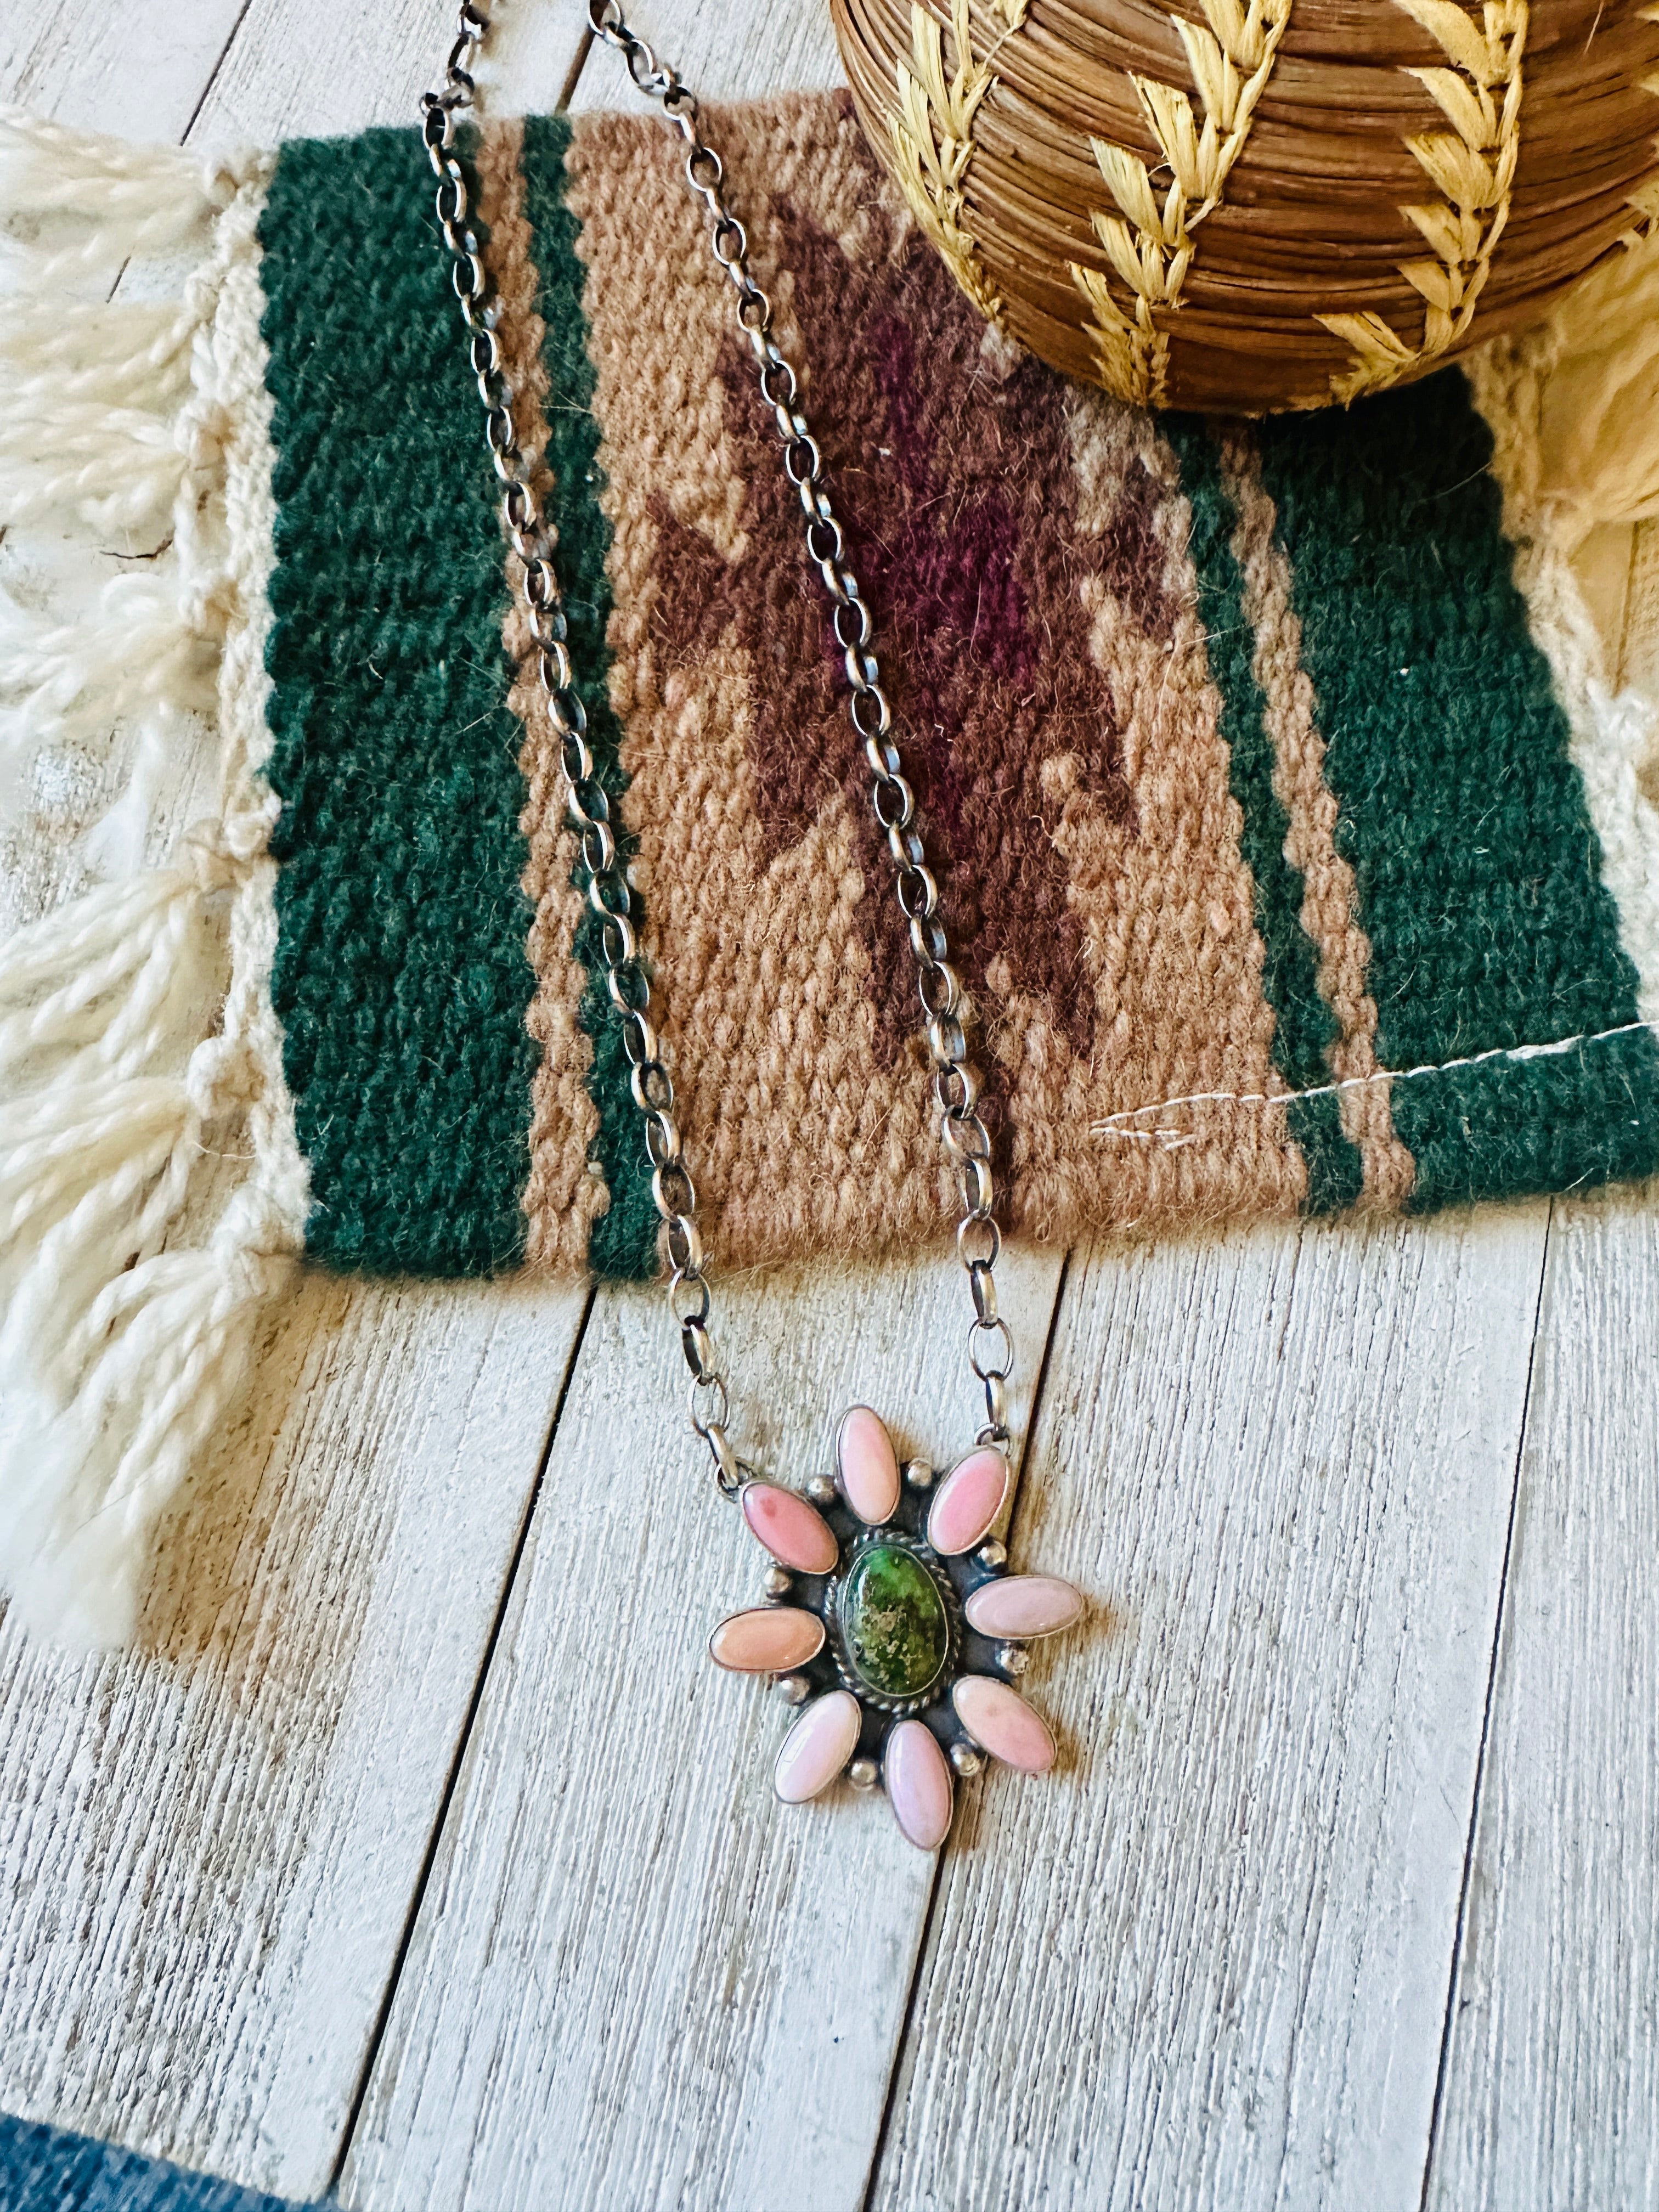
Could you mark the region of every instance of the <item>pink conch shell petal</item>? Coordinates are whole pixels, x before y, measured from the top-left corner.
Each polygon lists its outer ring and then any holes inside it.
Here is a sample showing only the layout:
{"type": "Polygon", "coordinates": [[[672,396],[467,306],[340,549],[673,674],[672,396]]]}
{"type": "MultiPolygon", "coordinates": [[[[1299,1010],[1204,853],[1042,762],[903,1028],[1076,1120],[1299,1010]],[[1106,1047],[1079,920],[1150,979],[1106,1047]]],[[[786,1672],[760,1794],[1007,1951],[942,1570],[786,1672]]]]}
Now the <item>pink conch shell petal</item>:
{"type": "Polygon", "coordinates": [[[935,1551],[948,1557],[967,1552],[979,1543],[994,1522],[1006,1498],[1009,1478],[1008,1462],[1000,1450],[990,1446],[977,1449],[957,1464],[942,1484],[933,1501],[927,1521],[927,1540],[935,1551]]]}
{"type": "Polygon", "coordinates": [[[889,1735],[884,1756],[884,1779],[895,1817],[905,1838],[922,1850],[933,1850],[943,1842],[951,1825],[953,1802],[952,1784],[946,1760],[933,1732],[919,1719],[900,1721],[889,1735]]]}
{"type": "Polygon", "coordinates": [[[994,1579],[975,1590],[966,1602],[965,1613],[969,1626],[989,1638],[1021,1639],[1047,1636],[1071,1626],[1081,1614],[1084,1602],[1080,1593],[1068,1583],[1052,1576],[1014,1576],[994,1579]]]}
{"type": "Polygon", "coordinates": [[[837,1462],[841,1487],[852,1510],[865,1523],[877,1527],[891,1519],[900,1497],[900,1473],[895,1448],[880,1418],[868,1407],[858,1406],[844,1415],[837,1437],[837,1462]]]}
{"type": "Polygon", "coordinates": [[[800,1572],[823,1575],[834,1571],[840,1553],[836,1536],[813,1505],[797,1493],[769,1482],[752,1481],[744,1486],[741,1503],[745,1522],[757,1538],[780,1564],[800,1572]]]}
{"type": "Polygon", "coordinates": [[[775,1793],[785,1803],[801,1803],[820,1793],[844,1769],[857,1743],[862,1719],[858,1700],[847,1690],[835,1690],[807,1705],[789,1731],[779,1752],[775,1771],[775,1793]]]}
{"type": "Polygon", "coordinates": [[[1054,1738],[1044,1720],[1017,1692],[1002,1681],[988,1676],[967,1675],[957,1680],[951,1695],[957,1717],[975,1742],[1005,1763],[1030,1775],[1043,1773],[1053,1765],[1057,1752],[1054,1738]]]}
{"type": "Polygon", "coordinates": [[[736,1613],[720,1622],[710,1638],[709,1652],[715,1663],[732,1671],[748,1673],[787,1673],[810,1662],[822,1647],[824,1633],[823,1620],[810,1612],[790,1607],[761,1607],[736,1613]]]}

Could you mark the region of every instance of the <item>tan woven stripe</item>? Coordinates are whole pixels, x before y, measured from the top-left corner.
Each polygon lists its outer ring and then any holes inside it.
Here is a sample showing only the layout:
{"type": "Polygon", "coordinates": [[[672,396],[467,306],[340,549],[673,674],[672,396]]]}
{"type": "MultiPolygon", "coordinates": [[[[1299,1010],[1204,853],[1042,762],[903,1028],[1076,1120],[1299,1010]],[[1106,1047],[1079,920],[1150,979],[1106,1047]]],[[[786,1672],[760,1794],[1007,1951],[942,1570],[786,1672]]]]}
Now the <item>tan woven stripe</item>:
{"type": "MultiPolygon", "coordinates": [[[[624,721],[625,817],[636,836],[647,947],[663,976],[659,1020],[714,1251],[728,1265],[933,1239],[949,1225],[952,1193],[931,1121],[925,1062],[912,1042],[895,1061],[878,1021],[892,979],[873,973],[865,909],[892,896],[883,851],[868,878],[852,799],[827,779],[799,800],[781,793],[757,733],[764,696],[791,672],[752,661],[734,617],[677,644],[675,596],[709,607],[726,570],[784,578],[771,634],[794,653],[787,611],[799,590],[798,521],[775,546],[750,544],[763,520],[745,493],[749,365],[736,352],[720,369],[731,310],[674,164],[621,120],[593,116],[578,127],[567,163],[597,383],[602,503],[611,527],[613,700],[624,721]]],[[[1030,989],[1020,956],[992,961],[977,991],[987,1066],[1010,1152],[1006,1224],[1042,1232],[1073,1221],[1202,1220],[1296,1211],[1305,1196],[1305,1167],[1279,1111],[1214,1101],[1186,1115],[1180,1143],[1101,1137],[1102,1116],[1179,1093],[1277,1090],[1250,892],[1171,458],[1143,419],[1084,393],[1065,402],[1079,537],[1121,536],[1136,483],[1145,483],[1164,561],[1172,630],[1149,635],[1133,604],[1102,578],[1082,589],[1085,649],[1109,675],[1132,807],[1107,805],[1084,746],[1097,738],[1085,720],[1042,776],[1093,1012],[1087,1036],[1068,1038],[1065,1000],[1030,989]]],[[[823,332],[806,349],[798,323],[802,255],[813,256],[813,313],[831,283],[840,316],[870,313],[896,252],[912,271],[906,307],[931,375],[960,377],[944,335],[958,311],[933,279],[931,257],[892,240],[850,114],[826,142],[809,106],[721,118],[732,168],[769,183],[747,211],[759,281],[775,286],[784,341],[822,360],[823,332]],[[813,233],[781,252],[782,213],[813,233]]],[[[994,436],[1003,382],[1021,374],[1013,353],[988,334],[965,386],[994,436]]],[[[831,690],[787,733],[793,757],[821,757],[843,739],[844,707],[831,690]]],[[[940,836],[941,864],[963,874],[994,859],[940,836]]],[[[1063,611],[1035,605],[1027,620],[1039,638],[1063,611]]],[[[1060,567],[1051,586],[1069,597],[1082,586],[1060,567]]]]}
{"type": "Polygon", "coordinates": [[[1306,1167],[1280,1109],[1242,1106],[1236,1097],[1286,1090],[1271,1062],[1274,1018],[1263,988],[1264,946],[1254,924],[1252,878],[1240,851],[1243,817],[1233,795],[1188,543],[1192,521],[1173,457],[1146,416],[1127,414],[1098,394],[1079,388],[1070,403],[1081,536],[1116,527],[1124,488],[1143,467],[1159,488],[1157,527],[1177,617],[1167,640],[1146,635],[1114,590],[1091,578],[1082,586],[1097,665],[1110,672],[1134,814],[1117,823],[1067,788],[1073,763],[1054,762],[1048,780],[1062,808],[1055,841],[1071,865],[1070,898],[1081,920],[1097,1017],[1092,1050],[1076,1059],[1033,1009],[1009,1006],[1002,1048],[1006,1058],[1018,1038],[1022,1062],[1013,1093],[1022,1146],[1014,1218],[1037,1231],[1073,1212],[1129,1228],[1148,1221],[1197,1222],[1297,1211],[1307,1199],[1306,1167]],[[1164,1127],[1109,1132],[1103,1122],[1158,1101],[1207,1092],[1230,1093],[1157,1118],[1164,1127]]]}
{"type": "MultiPolygon", "coordinates": [[[[888,1039],[889,1003],[910,997],[872,941],[870,909],[892,896],[884,852],[864,836],[862,783],[844,784],[835,749],[849,744],[836,688],[796,680],[819,648],[793,613],[801,590],[798,516],[751,493],[751,472],[777,464],[755,428],[749,364],[731,339],[729,302],[672,158],[617,118],[590,117],[577,126],[566,165],[597,391],[599,495],[611,528],[611,674],[648,951],[660,975],[659,1024],[714,1251],[726,1266],[931,1240],[948,1228],[952,1193],[934,1132],[920,1041],[888,1039]],[[768,702],[784,686],[793,703],[787,728],[769,738],[768,702]],[[738,617],[755,589],[770,611],[757,641],[738,617]]],[[[1306,1196],[1305,1165],[1279,1109],[1235,1103],[1279,1090],[1251,899],[1172,458],[1146,421],[1085,393],[1054,396],[1057,424],[1020,416],[1036,468],[1054,432],[1079,548],[1103,541],[1119,551],[1094,574],[1054,562],[1031,575],[1024,635],[1077,631],[1076,649],[1107,677],[1021,741],[1046,743],[1040,802],[1078,930],[1075,971],[1051,980],[1017,928],[973,981],[989,1094],[1006,1149],[1006,1225],[1054,1233],[1076,1222],[1198,1221],[1296,1212],[1306,1196]],[[1180,1115],[1180,1131],[1101,1134],[1103,1119],[1192,1091],[1227,1093],[1180,1115]],[[1119,744],[1125,796],[1115,797],[1097,755],[1119,744]]],[[[850,112],[827,136],[811,102],[720,118],[732,164],[770,184],[747,211],[759,281],[775,287],[782,338],[820,364],[832,356],[825,315],[855,326],[841,378],[865,376],[862,349],[901,285],[921,373],[963,393],[939,418],[994,440],[1004,414],[1044,404],[1012,349],[988,332],[958,359],[962,310],[892,201],[883,204],[850,112]],[[798,318],[818,317],[809,347],[798,318]]],[[[557,1263],[571,1189],[554,1149],[580,1162],[594,1126],[579,1079],[590,1063],[563,969],[570,965],[564,854],[542,876],[562,925],[532,943],[541,1008],[562,1008],[567,1135],[538,1093],[537,1173],[528,1196],[534,1264],[557,1263]]],[[[1006,867],[1010,825],[990,813],[933,827],[950,880],[1024,900],[1033,887],[1006,867]]],[[[904,457],[869,450],[880,483],[858,495],[904,515],[906,467],[956,483],[957,447],[908,428],[904,457]]],[[[958,701],[957,752],[1020,708],[958,701]]],[[[955,544],[928,501],[916,506],[942,547],[955,544]]]]}
{"type": "MultiPolygon", "coordinates": [[[[1353,871],[1334,846],[1338,803],[1325,778],[1325,743],[1316,721],[1313,688],[1301,661],[1301,628],[1291,602],[1290,564],[1276,534],[1276,507],[1262,481],[1258,448],[1252,434],[1241,429],[1222,439],[1223,475],[1240,518],[1232,546],[1244,578],[1244,607],[1255,639],[1254,670],[1264,696],[1267,732],[1274,751],[1274,791],[1290,818],[1285,855],[1304,878],[1302,927],[1318,948],[1317,988],[1340,1022],[1341,1035],[1328,1054],[1332,1073],[1340,1081],[1375,1076],[1376,1004],[1365,988],[1371,948],[1358,922],[1353,871]]],[[[1342,1128],[1363,1158],[1364,1206],[1395,1208],[1411,1194],[1415,1171],[1412,1155],[1394,1131],[1388,1083],[1364,1081],[1364,1087],[1340,1093],[1342,1128]]]]}
{"type": "MultiPolygon", "coordinates": [[[[567,161],[568,205],[576,218],[599,423],[600,501],[611,526],[612,701],[623,721],[624,818],[639,840],[633,874],[643,897],[645,946],[660,976],[657,1016],[710,1245],[726,1266],[769,1261],[816,1249],[850,1253],[939,1235],[947,1220],[948,1185],[930,1121],[926,1075],[909,1063],[884,1067],[875,1048],[876,1016],[854,916],[860,900],[888,889],[864,884],[844,801],[832,798],[800,841],[770,852],[755,785],[757,684],[746,653],[728,635],[675,667],[665,665],[662,595],[678,579],[659,558],[663,532],[678,521],[722,557],[741,548],[744,488],[724,416],[749,396],[741,377],[728,401],[718,375],[721,344],[732,329],[729,289],[708,251],[699,210],[666,148],[625,118],[600,113],[578,119],[567,161]]],[[[781,339],[799,356],[792,279],[776,253],[775,202],[811,207],[836,236],[860,237],[870,186],[855,125],[843,118],[826,142],[818,102],[784,101],[720,117],[720,145],[732,174],[766,181],[744,205],[757,276],[777,301],[781,339]]],[[[799,577],[799,541],[792,533],[782,573],[799,577]]]]}
{"type": "MultiPolygon", "coordinates": [[[[609,1202],[603,1180],[588,1161],[599,1121],[586,1081],[592,1048],[577,1018],[584,977],[571,952],[581,901],[570,882],[577,850],[566,823],[558,752],[539,688],[527,672],[530,637],[520,596],[522,567],[509,550],[506,554],[514,599],[503,629],[507,649],[523,671],[508,698],[526,732],[519,758],[530,790],[520,824],[530,845],[523,885],[535,911],[527,951],[537,979],[526,1022],[544,1053],[533,1087],[530,1176],[523,1200],[528,1221],[526,1264],[568,1272],[586,1266],[589,1227],[609,1202]]],[[[498,337],[515,397],[515,428],[522,450],[538,462],[538,490],[545,496],[549,478],[539,465],[547,441],[544,325],[537,308],[538,283],[524,203],[521,123],[508,121],[485,127],[477,156],[481,216],[489,229],[485,258],[502,307],[498,337]]]]}

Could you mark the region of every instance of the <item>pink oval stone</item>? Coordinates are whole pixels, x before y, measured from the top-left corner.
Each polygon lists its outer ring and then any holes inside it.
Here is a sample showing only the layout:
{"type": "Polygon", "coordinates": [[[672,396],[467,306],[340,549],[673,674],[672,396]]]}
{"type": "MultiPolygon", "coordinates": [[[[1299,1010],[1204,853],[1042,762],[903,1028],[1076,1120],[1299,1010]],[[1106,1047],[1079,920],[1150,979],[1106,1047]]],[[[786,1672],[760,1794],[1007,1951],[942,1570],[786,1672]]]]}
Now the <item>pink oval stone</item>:
{"type": "Polygon", "coordinates": [[[715,1663],[730,1670],[746,1673],[787,1673],[810,1662],[822,1647],[825,1630],[818,1616],[797,1607],[763,1607],[738,1612],[720,1621],[709,1639],[709,1652],[715,1663]]]}
{"type": "Polygon", "coordinates": [[[752,1481],[744,1486],[741,1501],[744,1519],[755,1536],[781,1565],[802,1572],[823,1575],[833,1571],[840,1550],[836,1537],[814,1505],[797,1493],[769,1482],[752,1481]]]}
{"type": "Polygon", "coordinates": [[[1005,1763],[1030,1775],[1043,1773],[1053,1765],[1057,1752],[1053,1735],[1040,1715],[1006,1684],[990,1676],[966,1675],[957,1680],[951,1695],[958,1719],[975,1743],[1005,1763]]]}
{"type": "Polygon", "coordinates": [[[1073,1626],[1083,1611],[1082,1594],[1064,1580],[1048,1576],[1013,1576],[989,1581],[974,1591],[966,1602],[965,1612],[969,1626],[987,1637],[1018,1639],[1047,1636],[1073,1626]]]}
{"type": "Polygon", "coordinates": [[[939,1553],[951,1557],[970,1550],[985,1536],[1000,1512],[1008,1487],[1009,1470],[1006,1456],[994,1447],[981,1447],[960,1462],[942,1483],[931,1507],[927,1525],[927,1540],[939,1553]]]}
{"type": "Polygon", "coordinates": [[[934,1850],[943,1841],[951,1823],[953,1796],[950,1771],[936,1738],[922,1721],[908,1718],[898,1723],[890,1733],[884,1754],[884,1780],[895,1817],[905,1838],[922,1850],[934,1850]]]}
{"type": "Polygon", "coordinates": [[[883,1422],[872,1409],[860,1406],[850,1409],[842,1421],[837,1439],[837,1462],[841,1487],[854,1512],[866,1524],[876,1526],[887,1522],[896,1509],[900,1493],[900,1476],[896,1451],[883,1422]]]}
{"type": "Polygon", "coordinates": [[[801,1803],[820,1793],[844,1769],[856,1745],[862,1721],[858,1700],[847,1690],[836,1690],[818,1698],[806,1707],[791,1728],[780,1749],[775,1770],[775,1792],[784,1803],[801,1803]]]}

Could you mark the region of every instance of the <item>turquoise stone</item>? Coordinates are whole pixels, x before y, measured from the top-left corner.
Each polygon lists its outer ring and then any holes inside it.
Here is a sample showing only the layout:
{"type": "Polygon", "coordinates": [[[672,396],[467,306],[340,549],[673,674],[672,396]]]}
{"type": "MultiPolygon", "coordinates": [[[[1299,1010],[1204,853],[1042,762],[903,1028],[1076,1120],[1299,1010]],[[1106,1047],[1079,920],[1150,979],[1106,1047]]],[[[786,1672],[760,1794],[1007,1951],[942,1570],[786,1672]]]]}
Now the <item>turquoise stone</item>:
{"type": "Polygon", "coordinates": [[[949,1628],[943,1598],[933,1575],[913,1553],[897,1545],[877,1543],[861,1551],[848,1575],[841,1608],[841,1621],[847,1655],[854,1671],[870,1689],[883,1696],[902,1698],[918,1695],[937,1678],[948,1656],[949,1628]]]}

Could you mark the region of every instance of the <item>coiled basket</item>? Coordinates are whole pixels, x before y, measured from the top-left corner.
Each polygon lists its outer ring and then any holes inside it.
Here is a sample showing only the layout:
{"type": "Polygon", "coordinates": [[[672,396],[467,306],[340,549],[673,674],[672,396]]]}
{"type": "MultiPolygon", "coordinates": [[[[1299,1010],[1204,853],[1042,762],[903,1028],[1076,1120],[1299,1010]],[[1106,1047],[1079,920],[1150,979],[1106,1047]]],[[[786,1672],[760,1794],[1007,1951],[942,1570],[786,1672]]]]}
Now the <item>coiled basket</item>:
{"type": "Polygon", "coordinates": [[[830,0],[842,53],[865,130],[936,248],[979,311],[1052,365],[1137,404],[1258,413],[1342,400],[1421,374],[1486,338],[1534,318],[1603,255],[1644,242],[1659,222],[1659,10],[1634,0],[1181,0],[1176,9],[1149,0],[830,0]]]}

